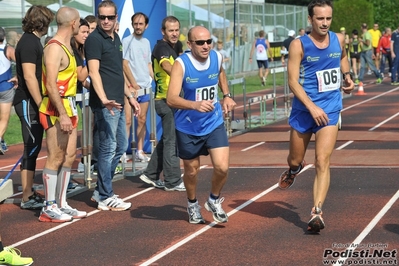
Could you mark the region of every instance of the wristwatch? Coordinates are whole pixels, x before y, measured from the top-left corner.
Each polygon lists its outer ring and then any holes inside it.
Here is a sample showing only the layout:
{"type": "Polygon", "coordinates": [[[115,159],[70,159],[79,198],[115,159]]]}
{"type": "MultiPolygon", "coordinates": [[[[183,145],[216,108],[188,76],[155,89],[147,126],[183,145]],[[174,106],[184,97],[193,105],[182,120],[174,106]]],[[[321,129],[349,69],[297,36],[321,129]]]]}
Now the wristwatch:
{"type": "Polygon", "coordinates": [[[131,96],[127,96],[127,99],[130,100],[132,98],[134,98],[134,94],[129,95],[131,96]]]}
{"type": "Polygon", "coordinates": [[[227,97],[232,98],[232,97],[231,93],[228,93],[223,95],[223,99],[227,97]]]}
{"type": "Polygon", "coordinates": [[[350,75],[351,80],[354,80],[354,74],[351,72],[345,72],[344,74],[343,72],[343,77],[345,80],[346,75],[350,75]]]}

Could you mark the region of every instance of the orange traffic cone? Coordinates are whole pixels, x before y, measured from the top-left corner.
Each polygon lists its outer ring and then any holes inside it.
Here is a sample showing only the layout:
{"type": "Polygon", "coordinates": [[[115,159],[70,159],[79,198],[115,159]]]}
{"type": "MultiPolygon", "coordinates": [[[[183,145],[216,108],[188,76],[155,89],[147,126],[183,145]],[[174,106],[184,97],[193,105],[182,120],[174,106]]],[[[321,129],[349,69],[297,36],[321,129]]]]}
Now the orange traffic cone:
{"type": "Polygon", "coordinates": [[[356,95],[366,95],[365,91],[364,93],[363,82],[361,82],[359,83],[358,92],[357,91],[356,95]]]}

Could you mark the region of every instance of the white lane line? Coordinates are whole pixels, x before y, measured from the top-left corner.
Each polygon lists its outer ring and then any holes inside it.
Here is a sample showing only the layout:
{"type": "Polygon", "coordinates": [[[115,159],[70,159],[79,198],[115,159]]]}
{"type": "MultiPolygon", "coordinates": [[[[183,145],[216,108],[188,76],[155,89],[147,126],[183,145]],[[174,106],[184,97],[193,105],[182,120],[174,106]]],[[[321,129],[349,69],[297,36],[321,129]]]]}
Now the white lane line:
{"type": "MultiPolygon", "coordinates": [[[[15,247],[16,247],[46,235],[65,227],[70,225],[81,220],[82,219],[75,219],[70,222],[66,222],[49,229],[37,234],[25,239],[15,243],[10,246],[15,247]]],[[[155,187],[151,187],[131,195],[123,199],[125,201],[131,199],[147,192],[151,190],[155,189],[155,187]]],[[[89,217],[102,211],[99,210],[95,210],[90,212],[86,216],[89,217]]],[[[86,219],[88,219],[87,218],[83,218],[86,219]]]]}
{"type": "Polygon", "coordinates": [[[264,144],[266,142],[260,142],[251,146],[241,150],[242,151],[246,151],[256,147],[264,144]]]}
{"type": "MultiPolygon", "coordinates": [[[[178,242],[170,247],[147,260],[140,264],[140,266],[148,266],[165,256],[172,252],[183,245],[187,243],[208,230],[218,224],[217,222],[213,222],[208,225],[205,226],[201,229],[191,234],[182,240],[178,242]]],[[[230,217],[242,209],[253,203],[257,200],[269,193],[278,187],[278,183],[276,183],[276,184],[265,190],[259,194],[235,208],[226,214],[230,217]]],[[[314,165],[312,164],[308,165],[306,165],[299,175],[306,171],[308,169],[314,165]]]]}
{"type": "Polygon", "coordinates": [[[343,109],[342,108],[342,112],[350,109],[357,106],[373,100],[380,97],[385,96],[383,95],[388,94],[395,91],[399,90],[399,87],[396,88],[377,95],[368,99],[357,103],[347,107],[343,109]]]}
{"type": "MultiPolygon", "coordinates": [[[[380,211],[371,221],[358,236],[352,243],[347,250],[352,250],[356,249],[356,248],[371,231],[387,212],[398,199],[399,197],[399,189],[393,196],[380,211]]],[[[339,264],[333,264],[336,265],[343,265],[347,258],[344,258],[340,257],[340,258],[336,260],[339,261],[339,264]]]]}
{"type": "Polygon", "coordinates": [[[372,131],[377,128],[386,123],[394,118],[399,115],[399,112],[397,113],[383,121],[372,128],[368,130],[371,131],[372,131]]]}
{"type": "Polygon", "coordinates": [[[347,141],[347,142],[335,149],[337,150],[341,150],[349,145],[355,141],[347,141]]]}

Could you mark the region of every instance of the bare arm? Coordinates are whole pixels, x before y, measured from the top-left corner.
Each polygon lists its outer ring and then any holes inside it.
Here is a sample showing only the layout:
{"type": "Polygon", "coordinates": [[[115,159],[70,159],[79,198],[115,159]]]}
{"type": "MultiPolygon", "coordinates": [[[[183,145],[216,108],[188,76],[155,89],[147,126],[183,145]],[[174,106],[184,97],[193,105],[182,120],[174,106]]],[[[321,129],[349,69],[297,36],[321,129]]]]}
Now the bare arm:
{"type": "Polygon", "coordinates": [[[252,45],[251,51],[250,52],[249,61],[252,62],[252,57],[255,49],[255,45],[256,41],[255,39],[252,45]]]}
{"type": "Polygon", "coordinates": [[[65,108],[63,103],[63,99],[60,97],[60,93],[57,84],[59,70],[64,68],[64,65],[67,65],[65,61],[63,65],[63,58],[66,55],[62,47],[57,44],[50,44],[44,49],[43,60],[44,64],[46,68],[46,82],[45,84],[49,99],[51,103],[57,110],[59,114],[59,119],[61,130],[69,132],[73,129],[72,123],[68,116],[65,108]]]}
{"type": "MultiPolygon", "coordinates": [[[[219,76],[219,82],[218,84],[222,91],[223,95],[230,93],[229,91],[227,77],[224,69],[221,66],[219,76]]],[[[229,97],[225,97],[223,100],[223,105],[222,103],[223,111],[226,114],[234,109],[236,105],[235,101],[231,98],[229,97]]]]}
{"type": "Polygon", "coordinates": [[[128,82],[126,83],[129,84],[135,90],[139,90],[140,88],[140,87],[137,83],[131,70],[129,65],[129,61],[125,59],[123,59],[123,70],[126,78],[128,82]]]}
{"type": "Polygon", "coordinates": [[[93,87],[97,95],[104,106],[110,111],[112,115],[114,114],[112,110],[114,107],[121,111],[122,107],[121,103],[118,103],[114,100],[109,100],[106,95],[103,86],[102,80],[99,72],[100,62],[98,59],[90,59],[92,60],[88,60],[89,73],[93,87]]]}
{"type": "Polygon", "coordinates": [[[8,45],[7,48],[7,52],[6,56],[8,60],[15,62],[16,61],[15,52],[15,48],[11,46],[8,45]]]}
{"type": "Polygon", "coordinates": [[[272,50],[271,50],[269,41],[267,40],[266,39],[267,51],[268,51],[268,55],[271,61],[274,61],[272,50]]]}

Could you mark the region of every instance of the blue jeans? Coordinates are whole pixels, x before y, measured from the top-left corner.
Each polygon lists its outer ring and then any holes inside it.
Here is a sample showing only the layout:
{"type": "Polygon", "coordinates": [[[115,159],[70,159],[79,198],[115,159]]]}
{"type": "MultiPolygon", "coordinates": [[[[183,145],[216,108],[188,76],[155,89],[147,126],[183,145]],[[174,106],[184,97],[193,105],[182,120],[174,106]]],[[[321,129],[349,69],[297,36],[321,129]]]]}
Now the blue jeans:
{"type": "Polygon", "coordinates": [[[107,108],[94,108],[93,110],[96,129],[97,131],[98,139],[94,139],[96,143],[92,144],[98,148],[97,161],[97,169],[98,173],[97,184],[97,189],[100,195],[100,199],[104,200],[114,195],[112,184],[112,180],[116,168],[122,155],[126,151],[128,144],[126,129],[126,125],[125,114],[123,109],[119,111],[115,108],[113,108],[114,115],[113,116],[107,108]]]}
{"type": "Polygon", "coordinates": [[[389,68],[388,72],[392,73],[391,72],[392,66],[392,60],[390,52],[386,54],[382,53],[381,52],[380,69],[380,73],[384,73],[385,71],[386,60],[387,61],[388,61],[389,68]]]}
{"type": "Polygon", "coordinates": [[[373,52],[371,48],[370,50],[366,51],[362,51],[360,54],[360,62],[361,66],[360,70],[359,77],[358,76],[359,81],[363,81],[364,74],[366,70],[366,63],[368,64],[370,68],[374,73],[376,77],[377,78],[381,78],[381,76],[375,65],[373,59],[372,61],[372,56],[373,52]]]}
{"type": "Polygon", "coordinates": [[[396,56],[393,61],[391,72],[391,82],[398,82],[399,80],[399,52],[397,55],[395,52],[396,56]]]}
{"type": "Polygon", "coordinates": [[[177,150],[175,126],[174,115],[173,110],[166,104],[166,100],[155,100],[155,109],[157,113],[161,118],[162,122],[163,133],[152,155],[144,174],[149,178],[153,180],[158,180],[161,172],[163,171],[165,185],[168,189],[177,186],[182,182],[181,178],[180,161],[177,155],[177,150]]]}

